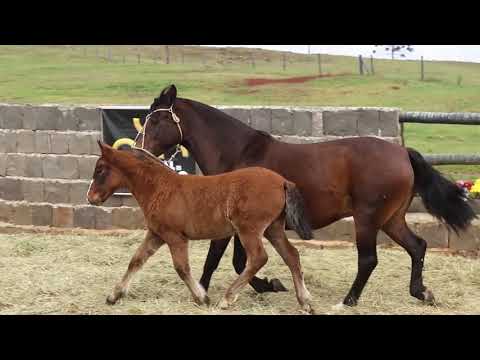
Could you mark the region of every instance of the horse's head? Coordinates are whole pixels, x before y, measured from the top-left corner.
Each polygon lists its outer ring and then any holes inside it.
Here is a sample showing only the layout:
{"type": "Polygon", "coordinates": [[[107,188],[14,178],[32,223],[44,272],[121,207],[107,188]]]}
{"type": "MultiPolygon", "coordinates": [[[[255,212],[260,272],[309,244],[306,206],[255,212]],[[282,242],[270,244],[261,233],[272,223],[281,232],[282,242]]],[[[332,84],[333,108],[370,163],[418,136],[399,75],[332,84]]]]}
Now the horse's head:
{"type": "Polygon", "coordinates": [[[174,106],[177,94],[176,86],[170,85],[161,92],[159,97],[155,98],[150,108],[150,112],[146,119],[141,136],[140,132],[135,141],[135,146],[145,149],[158,156],[166,152],[175,145],[180,144],[183,140],[183,136],[180,119],[176,116],[174,106]]]}
{"type": "Polygon", "coordinates": [[[118,150],[115,150],[111,147],[98,141],[101,151],[101,155],[96,164],[93,176],[87,195],[87,201],[93,205],[99,205],[106,201],[117,189],[125,186],[124,175],[112,164],[115,154],[118,150]]]}

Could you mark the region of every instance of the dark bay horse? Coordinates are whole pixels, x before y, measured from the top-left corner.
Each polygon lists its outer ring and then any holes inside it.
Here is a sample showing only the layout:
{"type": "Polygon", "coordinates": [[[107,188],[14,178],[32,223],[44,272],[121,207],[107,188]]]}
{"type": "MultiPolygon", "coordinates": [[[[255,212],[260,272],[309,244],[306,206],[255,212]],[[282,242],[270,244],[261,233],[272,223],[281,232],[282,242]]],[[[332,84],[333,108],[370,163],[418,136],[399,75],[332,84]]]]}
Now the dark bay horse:
{"type": "Polygon", "coordinates": [[[269,240],[291,271],[298,300],[303,310],[311,313],[310,295],[304,283],[298,252],[289,242],[285,233],[285,222],[295,229],[301,238],[309,240],[312,236],[310,225],[305,219],[302,196],[294,184],[268,169],[257,167],[241,169],[216,176],[179,175],[146,151],[138,149],[128,150],[116,150],[99,142],[101,156],[97,161],[92,181],[87,194],[88,202],[94,205],[103,204],[118,188],[127,187],[137,200],[144,214],[148,231],[144,240],[132,258],[125,274],[107,300],[107,304],[115,304],[117,300],[126,294],[131,278],[154,253],[164,244],[168,245],[175,269],[190,290],[196,303],[200,305],[210,303],[205,290],[191,275],[188,259],[188,240],[221,239],[237,234],[246,253],[247,261],[245,269],[227,290],[219,306],[225,309],[236,300],[238,293],[265,264],[268,258],[262,242],[263,234],[269,240]]]}
{"type": "MultiPolygon", "coordinates": [[[[430,166],[418,152],[374,137],[358,137],[313,144],[289,144],[278,141],[267,133],[253,129],[236,119],[217,109],[195,101],[178,98],[175,86],[171,85],[163,90],[151,106],[149,119],[145,126],[141,144],[156,156],[168,151],[172,146],[180,143],[191,152],[203,173],[207,175],[217,174],[249,166],[260,166],[271,169],[297,185],[304,197],[310,222],[316,230],[345,217],[353,216],[355,224],[358,255],[358,273],[343,303],[352,306],[356,304],[367,281],[377,264],[376,242],[378,230],[382,230],[407,251],[412,261],[410,288],[411,295],[428,303],[434,302],[433,293],[424,286],[422,276],[424,258],[427,246],[425,241],[412,232],[405,220],[405,215],[415,193],[420,195],[428,211],[456,231],[465,229],[475,216],[461,189],[430,166]]],[[[206,289],[230,239],[211,243],[201,282],[206,289]]],[[[250,283],[258,292],[283,290],[280,283],[254,277],[250,283]]],[[[235,236],[233,264],[238,274],[245,266],[245,253],[235,236]]]]}

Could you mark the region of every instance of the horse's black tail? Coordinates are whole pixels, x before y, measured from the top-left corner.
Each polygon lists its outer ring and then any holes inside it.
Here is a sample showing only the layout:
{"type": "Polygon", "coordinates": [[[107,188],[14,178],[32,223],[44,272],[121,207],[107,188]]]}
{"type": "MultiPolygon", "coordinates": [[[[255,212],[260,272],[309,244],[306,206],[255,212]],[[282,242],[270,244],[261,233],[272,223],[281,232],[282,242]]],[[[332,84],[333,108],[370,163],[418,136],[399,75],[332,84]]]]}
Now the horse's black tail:
{"type": "Polygon", "coordinates": [[[300,192],[294,183],[286,181],[284,186],[286,195],[286,222],[289,228],[295,231],[299,235],[301,239],[305,240],[309,240],[313,238],[312,230],[306,214],[304,200],[300,192]]]}
{"type": "Polygon", "coordinates": [[[414,174],[415,191],[419,194],[427,211],[441,221],[445,223],[457,233],[460,230],[464,230],[470,225],[471,221],[477,217],[475,213],[469,204],[467,199],[463,190],[454,183],[450,181],[443,176],[426,161],[421,154],[412,149],[407,149],[414,174]]]}

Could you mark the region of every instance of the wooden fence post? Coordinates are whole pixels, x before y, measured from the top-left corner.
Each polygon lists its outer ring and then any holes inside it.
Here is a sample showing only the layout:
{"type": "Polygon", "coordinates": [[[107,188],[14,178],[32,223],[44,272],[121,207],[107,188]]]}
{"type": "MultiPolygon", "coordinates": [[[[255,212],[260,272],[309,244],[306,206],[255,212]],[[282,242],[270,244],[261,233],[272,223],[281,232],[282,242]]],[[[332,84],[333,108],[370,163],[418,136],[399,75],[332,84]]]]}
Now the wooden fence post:
{"type": "Polygon", "coordinates": [[[139,54],[137,54],[137,61],[139,65],[141,61],[141,55],[139,54]]]}
{"type": "Polygon", "coordinates": [[[322,75],[322,69],[321,58],[321,54],[317,54],[318,65],[319,75],[322,75]]]}
{"type": "Polygon", "coordinates": [[[423,55],[421,58],[421,81],[424,81],[424,64],[423,55]]]}
{"type": "Polygon", "coordinates": [[[359,71],[360,75],[364,75],[363,62],[363,60],[362,55],[359,55],[359,71]]]}
{"type": "Polygon", "coordinates": [[[371,62],[371,74],[374,75],[375,73],[374,68],[374,64],[373,55],[371,55],[371,60],[370,58],[371,62]]]}
{"type": "Polygon", "coordinates": [[[166,64],[170,64],[170,57],[169,46],[167,45],[165,45],[165,50],[166,56],[165,60],[166,64]]]}
{"type": "Polygon", "coordinates": [[[281,54],[283,55],[283,69],[285,72],[286,68],[286,55],[285,53],[281,54]]]}
{"type": "Polygon", "coordinates": [[[254,56],[252,51],[250,54],[251,60],[251,64],[253,69],[255,69],[256,65],[255,66],[255,61],[254,56]]]}

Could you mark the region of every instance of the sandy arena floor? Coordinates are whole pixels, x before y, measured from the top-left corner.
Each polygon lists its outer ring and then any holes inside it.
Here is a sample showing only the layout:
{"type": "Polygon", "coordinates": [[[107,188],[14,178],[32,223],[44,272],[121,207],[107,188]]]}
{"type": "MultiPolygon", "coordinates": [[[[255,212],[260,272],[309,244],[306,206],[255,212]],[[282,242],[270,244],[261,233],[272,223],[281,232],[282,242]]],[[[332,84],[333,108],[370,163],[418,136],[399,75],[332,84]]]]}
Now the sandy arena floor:
{"type": "MultiPolygon", "coordinates": [[[[267,249],[270,256],[267,264],[261,271],[259,276],[278,277],[290,291],[282,293],[257,294],[249,286],[242,291],[236,304],[227,311],[222,311],[215,306],[236,275],[231,264],[233,243],[230,245],[212,281],[209,295],[213,305],[209,308],[196,306],[191,299],[189,291],[174,271],[167,247],[162,247],[158,252],[133,279],[129,295],[114,306],[105,305],[105,299],[124,272],[132,255],[143,238],[143,230],[120,236],[90,235],[14,234],[0,234],[0,314],[300,314],[289,270],[268,244],[267,249]]],[[[354,248],[326,249],[316,249],[299,246],[306,284],[313,297],[313,305],[317,314],[480,314],[480,260],[431,252],[427,253],[424,275],[425,284],[432,289],[438,302],[437,306],[426,306],[409,295],[410,259],[406,253],[399,249],[378,248],[379,263],[370,280],[357,307],[333,311],[332,306],[340,302],[348,291],[355,276],[357,256],[354,248]]],[[[190,243],[190,258],[193,275],[196,279],[200,278],[209,243],[203,241],[190,243]]]]}

